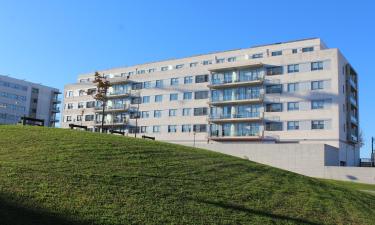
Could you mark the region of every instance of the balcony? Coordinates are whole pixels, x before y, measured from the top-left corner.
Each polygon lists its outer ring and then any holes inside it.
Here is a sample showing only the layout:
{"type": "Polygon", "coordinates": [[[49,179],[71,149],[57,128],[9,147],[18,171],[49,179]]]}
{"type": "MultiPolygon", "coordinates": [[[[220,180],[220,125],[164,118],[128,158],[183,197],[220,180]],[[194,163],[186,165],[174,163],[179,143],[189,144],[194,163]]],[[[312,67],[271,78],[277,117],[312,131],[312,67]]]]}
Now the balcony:
{"type": "Polygon", "coordinates": [[[246,77],[242,79],[234,80],[230,79],[228,80],[222,79],[218,79],[212,80],[212,83],[208,85],[209,88],[214,89],[226,88],[237,87],[255,85],[261,85],[264,81],[264,77],[262,76],[258,76],[254,77],[246,77]]]}
{"type": "Polygon", "coordinates": [[[349,97],[350,102],[353,106],[357,107],[357,104],[356,97],[352,95],[349,97]]]}
{"type": "Polygon", "coordinates": [[[355,124],[359,123],[358,122],[358,120],[356,116],[352,115],[350,115],[351,122],[355,124]]]}
{"type": "Polygon", "coordinates": [[[236,104],[245,104],[258,103],[263,102],[264,98],[264,95],[262,94],[249,94],[247,95],[238,95],[226,97],[221,96],[213,98],[211,98],[211,100],[208,104],[215,105],[236,104]]]}
{"type": "MultiPolygon", "coordinates": [[[[106,106],[105,109],[106,112],[115,112],[126,111],[130,110],[130,105],[128,104],[124,104],[122,105],[106,106]]],[[[95,109],[95,111],[103,111],[102,106],[96,106],[95,109]]]]}
{"type": "Polygon", "coordinates": [[[54,107],[50,110],[54,113],[60,113],[60,108],[58,107],[54,107]]]}
{"type": "Polygon", "coordinates": [[[218,130],[214,130],[216,131],[211,131],[211,135],[210,135],[209,139],[216,141],[258,141],[262,139],[262,135],[261,132],[257,131],[239,132],[240,133],[222,132],[222,133],[218,130]]]}
{"type": "Polygon", "coordinates": [[[257,121],[262,120],[261,114],[258,112],[254,112],[252,113],[235,114],[219,115],[211,115],[209,119],[210,122],[216,123],[235,122],[246,122],[257,121]]]}
{"type": "MultiPolygon", "coordinates": [[[[128,119],[126,118],[122,118],[120,119],[116,118],[111,120],[109,119],[107,120],[106,118],[104,121],[104,126],[120,126],[127,125],[128,121],[128,119]]],[[[100,121],[95,121],[95,126],[101,126],[102,122],[100,121]]]]}
{"type": "Polygon", "coordinates": [[[53,98],[52,100],[53,104],[60,104],[62,102],[61,98],[53,98]]]}
{"type": "Polygon", "coordinates": [[[111,92],[107,94],[107,98],[115,98],[126,97],[130,96],[130,91],[118,91],[114,92],[111,92]]]}
{"type": "Polygon", "coordinates": [[[357,86],[355,81],[354,80],[350,75],[349,78],[349,82],[352,87],[356,90],[357,90],[357,86]]]}

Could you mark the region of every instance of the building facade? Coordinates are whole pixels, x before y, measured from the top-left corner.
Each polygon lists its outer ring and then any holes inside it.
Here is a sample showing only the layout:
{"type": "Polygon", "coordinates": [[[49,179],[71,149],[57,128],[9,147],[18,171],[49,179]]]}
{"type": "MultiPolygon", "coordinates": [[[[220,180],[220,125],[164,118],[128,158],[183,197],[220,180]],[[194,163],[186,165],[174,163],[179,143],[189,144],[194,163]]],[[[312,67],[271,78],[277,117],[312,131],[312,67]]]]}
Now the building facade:
{"type": "MultiPolygon", "coordinates": [[[[328,47],[318,38],[308,39],[253,47],[245,49],[233,50],[120,68],[100,71],[112,84],[109,90],[103,129],[123,131],[130,134],[137,133],[154,137],[158,140],[181,143],[224,143],[232,142],[271,143],[323,143],[339,148],[341,165],[357,165],[359,158],[358,140],[359,136],[358,95],[358,77],[355,71],[338,49],[328,47]]],[[[77,83],[66,85],[64,93],[64,105],[62,127],[67,127],[71,123],[88,126],[93,131],[101,128],[101,104],[93,99],[96,89],[92,82],[94,73],[79,75],[77,83]]]]}
{"type": "Polygon", "coordinates": [[[57,114],[60,113],[59,105],[62,101],[57,97],[60,93],[58,89],[13,78],[6,76],[0,75],[0,124],[15,124],[20,122],[21,117],[27,117],[44,120],[45,126],[55,127],[58,122],[57,114]]]}

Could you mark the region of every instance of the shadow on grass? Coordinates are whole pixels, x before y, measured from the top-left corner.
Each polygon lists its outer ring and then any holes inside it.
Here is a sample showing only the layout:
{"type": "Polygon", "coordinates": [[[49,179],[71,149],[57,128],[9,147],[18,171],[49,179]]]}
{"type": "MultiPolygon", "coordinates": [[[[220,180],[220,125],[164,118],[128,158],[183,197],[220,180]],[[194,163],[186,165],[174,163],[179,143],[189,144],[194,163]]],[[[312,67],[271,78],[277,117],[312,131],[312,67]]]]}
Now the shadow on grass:
{"type": "Polygon", "coordinates": [[[283,220],[286,222],[292,222],[296,224],[317,225],[319,225],[319,223],[312,222],[304,219],[299,218],[295,218],[287,216],[279,215],[259,210],[251,209],[244,206],[232,204],[233,203],[228,203],[216,201],[201,199],[190,199],[199,203],[203,203],[207,204],[212,205],[226,209],[244,212],[263,217],[266,217],[273,220],[283,220]]]}
{"type": "Polygon", "coordinates": [[[0,224],[3,225],[48,225],[80,225],[94,225],[94,222],[79,222],[68,219],[61,216],[44,210],[27,208],[16,203],[6,200],[4,197],[0,196],[0,224]]]}

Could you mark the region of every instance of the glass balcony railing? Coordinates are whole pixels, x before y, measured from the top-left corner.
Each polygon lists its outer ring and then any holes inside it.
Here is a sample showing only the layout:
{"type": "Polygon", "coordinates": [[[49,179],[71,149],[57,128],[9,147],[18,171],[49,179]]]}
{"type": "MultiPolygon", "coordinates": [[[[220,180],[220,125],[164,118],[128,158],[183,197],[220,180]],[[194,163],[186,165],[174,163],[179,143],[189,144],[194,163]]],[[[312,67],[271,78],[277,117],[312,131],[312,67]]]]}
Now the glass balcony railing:
{"type": "Polygon", "coordinates": [[[131,94],[130,93],[130,91],[128,90],[123,90],[121,91],[115,91],[108,93],[108,96],[125,95],[131,94]]]}
{"type": "MultiPolygon", "coordinates": [[[[127,110],[131,107],[127,104],[118,104],[120,105],[107,106],[106,105],[105,110],[127,110]]],[[[102,110],[102,106],[95,106],[95,110],[102,110]]]]}
{"type": "Polygon", "coordinates": [[[248,113],[232,114],[226,114],[210,115],[210,119],[235,119],[252,118],[256,118],[260,117],[260,112],[246,112],[248,113]]]}
{"type": "Polygon", "coordinates": [[[263,81],[264,79],[264,77],[259,75],[260,76],[249,76],[239,77],[238,79],[226,78],[220,78],[212,79],[211,82],[212,85],[228,84],[233,83],[247,82],[258,81],[263,81]]]}
{"type": "Polygon", "coordinates": [[[234,132],[223,130],[222,131],[218,130],[213,130],[210,132],[210,136],[213,137],[219,138],[242,137],[259,137],[260,135],[260,131],[258,130],[237,130],[234,132]]]}
{"type": "Polygon", "coordinates": [[[256,93],[252,94],[247,94],[239,95],[219,96],[211,97],[211,102],[218,102],[229,101],[244,100],[248,100],[259,99],[263,98],[263,95],[259,93],[256,93]]]}

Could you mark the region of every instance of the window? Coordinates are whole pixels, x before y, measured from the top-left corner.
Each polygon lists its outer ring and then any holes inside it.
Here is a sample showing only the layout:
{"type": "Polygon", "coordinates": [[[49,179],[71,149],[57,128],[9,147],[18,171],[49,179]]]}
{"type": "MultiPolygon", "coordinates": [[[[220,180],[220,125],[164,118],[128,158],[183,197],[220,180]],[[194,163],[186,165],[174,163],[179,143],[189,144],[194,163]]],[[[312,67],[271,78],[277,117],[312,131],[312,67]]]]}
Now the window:
{"type": "Polygon", "coordinates": [[[190,67],[196,67],[198,64],[198,62],[192,62],[194,63],[190,63],[190,67]]]}
{"type": "Polygon", "coordinates": [[[282,112],[282,103],[268,103],[270,104],[266,104],[266,112],[282,112]]]}
{"type": "Polygon", "coordinates": [[[290,64],[292,65],[288,65],[288,73],[292,73],[299,72],[299,64],[290,64]]]}
{"type": "Polygon", "coordinates": [[[270,94],[275,93],[282,93],[282,84],[276,84],[272,85],[267,85],[266,88],[266,93],[270,94]]]}
{"type": "Polygon", "coordinates": [[[190,116],[191,112],[190,114],[191,110],[190,108],[183,108],[182,115],[185,116],[190,116]]]}
{"type": "Polygon", "coordinates": [[[295,54],[297,53],[297,49],[292,49],[292,53],[295,54]]]}
{"type": "Polygon", "coordinates": [[[235,62],[236,61],[236,57],[230,57],[226,60],[229,62],[235,62]]]}
{"type": "Polygon", "coordinates": [[[157,102],[162,102],[162,97],[164,96],[160,95],[155,95],[155,97],[154,101],[157,102]]]}
{"type": "Polygon", "coordinates": [[[312,62],[311,65],[311,71],[319,70],[323,70],[323,61],[319,61],[317,62],[312,62]]]}
{"type": "Polygon", "coordinates": [[[289,83],[288,86],[288,92],[291,92],[289,93],[293,92],[297,92],[299,88],[299,84],[297,83],[289,83]]]}
{"type": "Polygon", "coordinates": [[[159,133],[160,131],[160,126],[153,126],[153,133],[159,133]]]}
{"type": "Polygon", "coordinates": [[[130,76],[134,75],[134,72],[128,72],[129,77],[130,76]]]}
{"type": "Polygon", "coordinates": [[[73,109],[73,103],[68,103],[67,105],[67,109],[73,109]]]}
{"type": "Polygon", "coordinates": [[[184,64],[180,64],[175,66],[176,69],[180,69],[183,68],[184,64]]]}
{"type": "Polygon", "coordinates": [[[66,116],[66,122],[70,122],[72,120],[71,116],[66,116]]]}
{"type": "Polygon", "coordinates": [[[154,118],[161,118],[162,114],[162,111],[160,110],[154,110],[154,118]]]}
{"type": "Polygon", "coordinates": [[[175,86],[178,85],[178,78],[171,78],[170,84],[171,86],[175,86]]]}
{"type": "Polygon", "coordinates": [[[148,73],[152,73],[155,72],[155,68],[150,68],[152,69],[148,69],[148,73]]]}
{"type": "Polygon", "coordinates": [[[136,97],[131,99],[131,104],[141,104],[142,102],[142,98],[140,97],[136,97]]]}
{"type": "Polygon", "coordinates": [[[220,64],[218,63],[224,63],[225,61],[225,59],[223,58],[218,58],[220,59],[216,59],[216,63],[220,64]]]}
{"type": "Polygon", "coordinates": [[[311,103],[311,109],[324,109],[324,105],[325,101],[323,100],[312,100],[311,103]]]}
{"type": "Polygon", "coordinates": [[[170,95],[170,101],[174,101],[178,100],[178,94],[177,93],[173,93],[171,94],[170,95]]]}
{"type": "Polygon", "coordinates": [[[147,133],[148,127],[146,126],[141,126],[140,129],[140,133],[147,133]]]}
{"type": "Polygon", "coordinates": [[[256,53],[258,54],[253,54],[251,58],[255,59],[258,58],[263,58],[263,53],[256,53]]]}
{"type": "Polygon", "coordinates": [[[88,89],[87,91],[87,95],[95,95],[97,91],[95,90],[97,89],[88,89]]]}
{"type": "Polygon", "coordinates": [[[160,88],[163,87],[163,80],[156,80],[155,86],[156,88],[160,88]]]}
{"type": "Polygon", "coordinates": [[[191,76],[187,76],[185,77],[184,78],[184,84],[191,84],[193,81],[193,77],[191,76]]]}
{"type": "Polygon", "coordinates": [[[278,75],[283,74],[283,67],[281,66],[274,66],[276,67],[271,67],[267,68],[267,75],[278,75]]]}
{"type": "Polygon", "coordinates": [[[150,96],[143,96],[142,101],[142,103],[150,103],[150,96]]]}
{"type": "Polygon", "coordinates": [[[208,74],[204,74],[206,75],[199,75],[195,76],[195,83],[201,83],[208,82],[208,76],[209,78],[208,74]]]}
{"type": "Polygon", "coordinates": [[[182,126],[182,131],[183,133],[187,132],[191,132],[191,125],[185,124],[183,125],[182,126]]]}
{"type": "Polygon", "coordinates": [[[205,60],[201,63],[204,65],[208,65],[212,64],[212,60],[205,60]]]}
{"type": "Polygon", "coordinates": [[[311,123],[311,129],[324,129],[324,120],[313,120],[311,123]]]}
{"type": "Polygon", "coordinates": [[[77,121],[82,121],[82,115],[77,115],[77,121]]]}
{"type": "Polygon", "coordinates": [[[299,102],[288,102],[287,107],[288,107],[288,111],[294,111],[299,110],[299,102]]]}
{"type": "Polygon", "coordinates": [[[194,108],[194,116],[200,116],[207,115],[208,109],[207,107],[201,107],[199,108],[194,108]]]}
{"type": "Polygon", "coordinates": [[[208,91],[196,91],[194,95],[195,99],[207,99],[208,97],[208,91]]]}
{"type": "Polygon", "coordinates": [[[269,131],[282,131],[282,122],[266,122],[266,130],[269,131]]]}
{"type": "Polygon", "coordinates": [[[66,96],[69,97],[73,97],[73,91],[67,91],[66,96]]]}
{"type": "Polygon", "coordinates": [[[205,124],[197,124],[193,125],[193,131],[198,133],[201,132],[207,132],[207,125],[205,124]]]}
{"type": "Polygon", "coordinates": [[[143,82],[143,88],[147,89],[151,88],[151,81],[145,81],[147,82],[143,82]]]}
{"type": "MultiPolygon", "coordinates": [[[[39,93],[39,89],[35,88],[32,88],[32,93],[38,94],[39,93]]],[[[16,89],[18,89],[17,87],[16,89]]]]}
{"type": "Polygon", "coordinates": [[[169,115],[170,117],[177,116],[177,109],[169,109],[169,115]]]}
{"type": "Polygon", "coordinates": [[[299,130],[299,121],[288,121],[287,124],[287,129],[290,130],[299,130]]]}
{"type": "Polygon", "coordinates": [[[90,102],[86,102],[86,108],[94,108],[95,106],[95,101],[88,101],[90,102]]]}
{"type": "Polygon", "coordinates": [[[282,55],[282,51],[274,51],[270,54],[273,56],[278,56],[282,55]]]}
{"type": "Polygon", "coordinates": [[[192,92],[184,92],[183,95],[183,99],[186,100],[191,100],[192,98],[192,92]]]}
{"type": "Polygon", "coordinates": [[[142,111],[141,114],[141,118],[149,118],[149,111],[142,111]]]}
{"type": "Polygon", "coordinates": [[[139,70],[138,69],[137,74],[145,74],[145,70],[139,70]]]}
{"type": "Polygon", "coordinates": [[[302,49],[303,54],[305,52],[310,52],[314,51],[314,47],[304,47],[306,48],[302,48],[302,49]]]}
{"type": "Polygon", "coordinates": [[[176,133],[177,131],[177,126],[175,125],[168,125],[168,133],[176,133]]]}
{"type": "Polygon", "coordinates": [[[168,66],[163,66],[165,67],[161,67],[161,71],[167,71],[168,70],[168,66]]]}
{"type": "Polygon", "coordinates": [[[322,89],[324,88],[323,81],[312,81],[311,84],[311,90],[317,90],[322,89]]]}
{"type": "Polygon", "coordinates": [[[85,91],[83,90],[79,90],[79,96],[83,96],[85,93],[85,91]]]}
{"type": "Polygon", "coordinates": [[[85,115],[85,121],[93,121],[94,119],[94,115],[85,115]]]}
{"type": "Polygon", "coordinates": [[[142,83],[133,83],[132,85],[132,89],[135,90],[143,89],[142,88],[142,83]]]}
{"type": "Polygon", "coordinates": [[[78,105],[78,109],[84,108],[84,102],[79,102],[78,105]]]}

